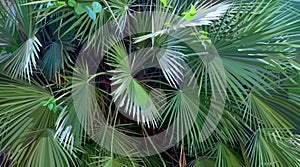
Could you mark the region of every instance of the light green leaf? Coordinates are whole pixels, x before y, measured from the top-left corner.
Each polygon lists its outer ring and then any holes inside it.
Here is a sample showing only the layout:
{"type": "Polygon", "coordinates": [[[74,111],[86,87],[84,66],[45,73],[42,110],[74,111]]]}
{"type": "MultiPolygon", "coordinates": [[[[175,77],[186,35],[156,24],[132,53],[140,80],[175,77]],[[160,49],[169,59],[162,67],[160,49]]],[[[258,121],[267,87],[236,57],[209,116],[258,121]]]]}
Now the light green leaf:
{"type": "Polygon", "coordinates": [[[78,2],[75,6],[75,13],[79,15],[80,15],[86,12],[86,11],[83,5],[79,3],[78,2]]]}
{"type": "Polygon", "coordinates": [[[164,6],[165,8],[167,4],[167,0],[160,0],[160,1],[164,6]]]}
{"type": "Polygon", "coordinates": [[[192,15],[194,15],[198,12],[197,11],[194,5],[191,5],[190,11],[188,12],[192,15]]]}
{"type": "Polygon", "coordinates": [[[47,106],[48,102],[46,101],[42,101],[40,104],[43,106],[47,106]]]}
{"type": "Polygon", "coordinates": [[[93,2],[92,5],[93,10],[95,13],[99,13],[102,9],[102,5],[98,2],[93,2]]]}
{"type": "Polygon", "coordinates": [[[88,15],[91,19],[95,21],[96,19],[96,13],[91,9],[89,8],[91,7],[85,6],[85,9],[88,15]]]}
{"type": "Polygon", "coordinates": [[[53,105],[52,103],[48,105],[49,110],[52,111],[54,107],[54,103],[53,105]]]}
{"type": "Polygon", "coordinates": [[[68,5],[72,7],[73,7],[78,3],[74,0],[68,0],[68,5]]]}
{"type": "Polygon", "coordinates": [[[188,21],[192,20],[195,15],[196,13],[197,15],[197,10],[196,10],[194,5],[191,5],[191,7],[189,11],[190,12],[184,12],[181,14],[185,15],[187,21],[188,21]]]}
{"type": "Polygon", "coordinates": [[[186,20],[188,21],[192,20],[194,16],[189,13],[189,14],[186,15],[186,20]]]}

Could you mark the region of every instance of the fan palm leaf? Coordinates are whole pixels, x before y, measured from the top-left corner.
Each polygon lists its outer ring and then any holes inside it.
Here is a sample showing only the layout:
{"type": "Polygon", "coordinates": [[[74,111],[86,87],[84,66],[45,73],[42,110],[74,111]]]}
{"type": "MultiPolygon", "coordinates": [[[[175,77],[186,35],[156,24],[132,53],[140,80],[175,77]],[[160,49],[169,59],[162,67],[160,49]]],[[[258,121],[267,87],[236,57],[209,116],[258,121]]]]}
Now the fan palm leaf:
{"type": "Polygon", "coordinates": [[[54,132],[53,130],[57,115],[50,111],[47,107],[43,107],[40,103],[50,98],[50,94],[38,85],[30,85],[24,81],[16,80],[12,80],[7,76],[1,75],[0,87],[1,91],[0,105],[1,125],[0,142],[1,140],[1,152],[5,150],[8,151],[8,156],[12,161],[12,165],[31,166],[39,166],[45,163],[45,159],[57,166],[70,166],[75,163],[72,156],[60,146],[59,142],[54,139],[54,132]]]}

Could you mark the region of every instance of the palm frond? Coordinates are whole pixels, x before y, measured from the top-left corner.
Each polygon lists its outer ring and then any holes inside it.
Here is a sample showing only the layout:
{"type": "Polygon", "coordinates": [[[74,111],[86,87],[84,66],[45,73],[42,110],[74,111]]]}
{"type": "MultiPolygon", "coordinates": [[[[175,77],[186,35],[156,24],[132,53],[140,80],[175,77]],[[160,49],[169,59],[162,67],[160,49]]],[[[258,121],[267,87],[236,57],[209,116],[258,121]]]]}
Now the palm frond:
{"type": "Polygon", "coordinates": [[[123,110],[134,118],[136,117],[137,122],[140,123],[147,124],[150,128],[150,124],[157,126],[160,118],[159,110],[155,101],[150,95],[150,92],[155,93],[152,95],[156,96],[159,95],[159,92],[155,92],[155,90],[144,83],[135,78],[142,70],[152,67],[147,67],[147,65],[151,65],[152,53],[149,51],[142,51],[133,55],[127,55],[127,53],[124,45],[118,44],[113,47],[113,53],[110,53],[111,59],[112,61],[107,64],[111,65],[117,69],[109,71],[114,75],[111,79],[113,81],[112,86],[117,87],[112,93],[114,100],[117,104],[117,107],[123,110]],[[143,69],[139,69],[139,67],[143,67],[143,69]]]}
{"type": "Polygon", "coordinates": [[[218,147],[217,156],[216,163],[217,161],[217,166],[224,167],[230,167],[234,166],[239,167],[243,166],[243,164],[240,158],[229,148],[225,145],[221,143],[220,143],[218,147]]]}
{"type": "MultiPolygon", "coordinates": [[[[267,88],[270,90],[275,89],[273,84],[274,80],[278,79],[270,70],[266,69],[266,61],[270,62],[283,58],[286,60],[295,54],[295,48],[300,48],[297,45],[298,40],[293,38],[300,35],[296,29],[299,25],[299,21],[295,18],[298,16],[293,15],[286,9],[287,3],[279,4],[280,1],[272,1],[258,0],[252,2],[235,3],[223,18],[216,22],[209,28],[210,36],[214,44],[224,63],[224,68],[226,69],[227,81],[229,85],[229,91],[232,96],[237,96],[244,101],[248,93],[247,91],[251,90],[255,87],[267,93],[267,88]],[[269,10],[272,8],[276,8],[276,10],[269,10]]],[[[280,71],[280,73],[284,73],[284,71],[280,71]]]]}
{"type": "Polygon", "coordinates": [[[253,93],[251,93],[248,98],[249,101],[248,105],[250,106],[246,105],[244,115],[244,119],[249,126],[254,129],[269,128],[285,129],[288,131],[293,128],[294,124],[291,124],[291,120],[295,115],[299,115],[298,109],[297,108],[297,104],[293,102],[288,100],[289,97],[283,94],[277,94],[273,93],[273,96],[264,98],[256,95],[253,93]]]}
{"type": "Polygon", "coordinates": [[[12,80],[7,76],[1,75],[0,87],[2,95],[0,99],[0,117],[1,115],[0,123],[1,127],[0,138],[1,144],[0,151],[7,150],[9,158],[12,160],[12,165],[25,166],[43,166],[50,162],[52,164],[56,166],[70,166],[76,162],[72,160],[71,155],[60,146],[58,141],[54,139],[54,133],[53,129],[57,115],[50,111],[47,107],[43,107],[40,103],[50,98],[49,93],[39,86],[31,84],[31,85],[23,81],[17,80],[12,80]]]}
{"type": "Polygon", "coordinates": [[[24,43],[12,54],[10,56],[4,63],[5,63],[4,70],[11,74],[13,78],[14,77],[27,78],[30,82],[30,77],[33,73],[33,70],[37,68],[38,51],[39,52],[40,51],[40,47],[42,46],[39,40],[35,37],[29,39],[24,43]]]}
{"type": "Polygon", "coordinates": [[[256,132],[253,137],[251,141],[250,145],[248,149],[248,155],[250,158],[252,166],[266,166],[266,165],[274,167],[277,166],[297,166],[299,163],[299,140],[297,136],[291,136],[288,134],[279,136],[277,135],[278,131],[274,129],[267,130],[263,129],[256,132]]]}
{"type": "Polygon", "coordinates": [[[1,27],[7,29],[7,32],[11,28],[15,28],[14,32],[18,32],[17,34],[21,42],[18,48],[14,50],[10,58],[6,60],[5,65],[3,69],[7,71],[14,77],[18,77],[25,78],[30,80],[30,76],[35,68],[37,67],[37,62],[39,51],[40,51],[41,43],[36,36],[37,26],[35,25],[35,21],[31,13],[33,10],[31,6],[20,6],[20,3],[25,2],[21,0],[14,3],[11,3],[10,7],[5,11],[6,18],[8,18],[6,22],[2,22],[1,27]],[[10,27],[4,25],[9,22],[13,23],[16,26],[10,27]]]}
{"type": "Polygon", "coordinates": [[[160,30],[147,35],[136,38],[135,44],[136,43],[138,43],[147,39],[152,38],[166,34],[170,32],[171,31],[176,31],[177,29],[181,29],[187,27],[193,27],[197,26],[210,25],[214,19],[215,20],[216,20],[220,18],[227,10],[230,6],[230,5],[225,2],[223,2],[218,4],[204,5],[205,3],[200,4],[200,7],[195,15],[192,20],[188,21],[182,19],[181,21],[171,23],[175,26],[170,27],[172,28],[164,29],[160,30]]]}

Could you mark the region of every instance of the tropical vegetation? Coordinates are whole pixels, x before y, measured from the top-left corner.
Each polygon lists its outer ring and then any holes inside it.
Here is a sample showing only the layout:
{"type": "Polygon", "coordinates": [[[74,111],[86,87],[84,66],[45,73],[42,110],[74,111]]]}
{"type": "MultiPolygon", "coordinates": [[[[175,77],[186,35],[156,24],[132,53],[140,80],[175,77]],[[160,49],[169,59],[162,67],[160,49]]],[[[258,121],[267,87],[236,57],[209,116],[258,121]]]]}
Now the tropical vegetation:
{"type": "Polygon", "coordinates": [[[229,1],[217,0],[99,0],[1,0],[0,15],[0,166],[31,166],[35,167],[96,166],[112,167],[125,166],[182,166],[255,167],[259,166],[288,167],[300,166],[300,137],[299,133],[300,105],[300,5],[298,0],[233,0],[229,1]],[[146,142],[130,140],[128,136],[143,137],[155,136],[168,130],[167,138],[156,138],[162,147],[168,145],[173,139],[179,142],[165,149],[153,147],[156,154],[138,153],[139,146],[152,147],[146,142]],[[102,122],[96,118],[106,118],[102,122]],[[209,117],[211,113],[215,114],[214,118],[209,117]]]}

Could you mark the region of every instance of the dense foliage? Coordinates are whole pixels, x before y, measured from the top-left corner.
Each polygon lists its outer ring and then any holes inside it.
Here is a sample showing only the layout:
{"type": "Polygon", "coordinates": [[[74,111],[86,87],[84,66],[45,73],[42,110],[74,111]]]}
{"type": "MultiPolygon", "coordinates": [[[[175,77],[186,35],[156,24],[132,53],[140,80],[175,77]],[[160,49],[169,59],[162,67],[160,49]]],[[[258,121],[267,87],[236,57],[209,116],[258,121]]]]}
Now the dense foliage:
{"type": "MultiPolygon", "coordinates": [[[[300,21],[299,0],[234,0],[230,1],[212,0],[152,0],[67,0],[63,1],[51,0],[1,0],[0,11],[0,155],[0,166],[47,166],[51,167],[70,166],[189,166],[204,167],[216,166],[225,167],[254,166],[292,167],[300,166],[300,138],[299,133],[300,103],[300,21]],[[156,135],[168,129],[170,136],[181,141],[165,150],[146,156],[139,156],[136,147],[150,142],[132,141],[121,135],[145,137],[156,135]],[[216,112],[210,106],[216,103],[223,103],[220,120],[208,120],[211,111],[216,112]],[[94,121],[100,115],[106,118],[105,124],[114,130],[97,128],[94,121]],[[196,85],[188,95],[184,94],[184,84],[196,85]],[[100,57],[101,59],[94,72],[90,64],[100,57]],[[101,147],[99,143],[102,138],[107,146],[120,153],[101,147]],[[158,65],[139,69],[152,60],[158,65]],[[183,120],[176,126],[171,126],[179,116],[183,120]],[[182,140],[181,131],[188,131],[182,140]],[[109,30],[101,29],[110,23],[109,30]],[[87,50],[95,55],[84,54],[87,50]],[[145,109],[150,104],[151,110],[145,109]]],[[[168,139],[156,138],[161,145],[168,145],[168,139]]]]}

